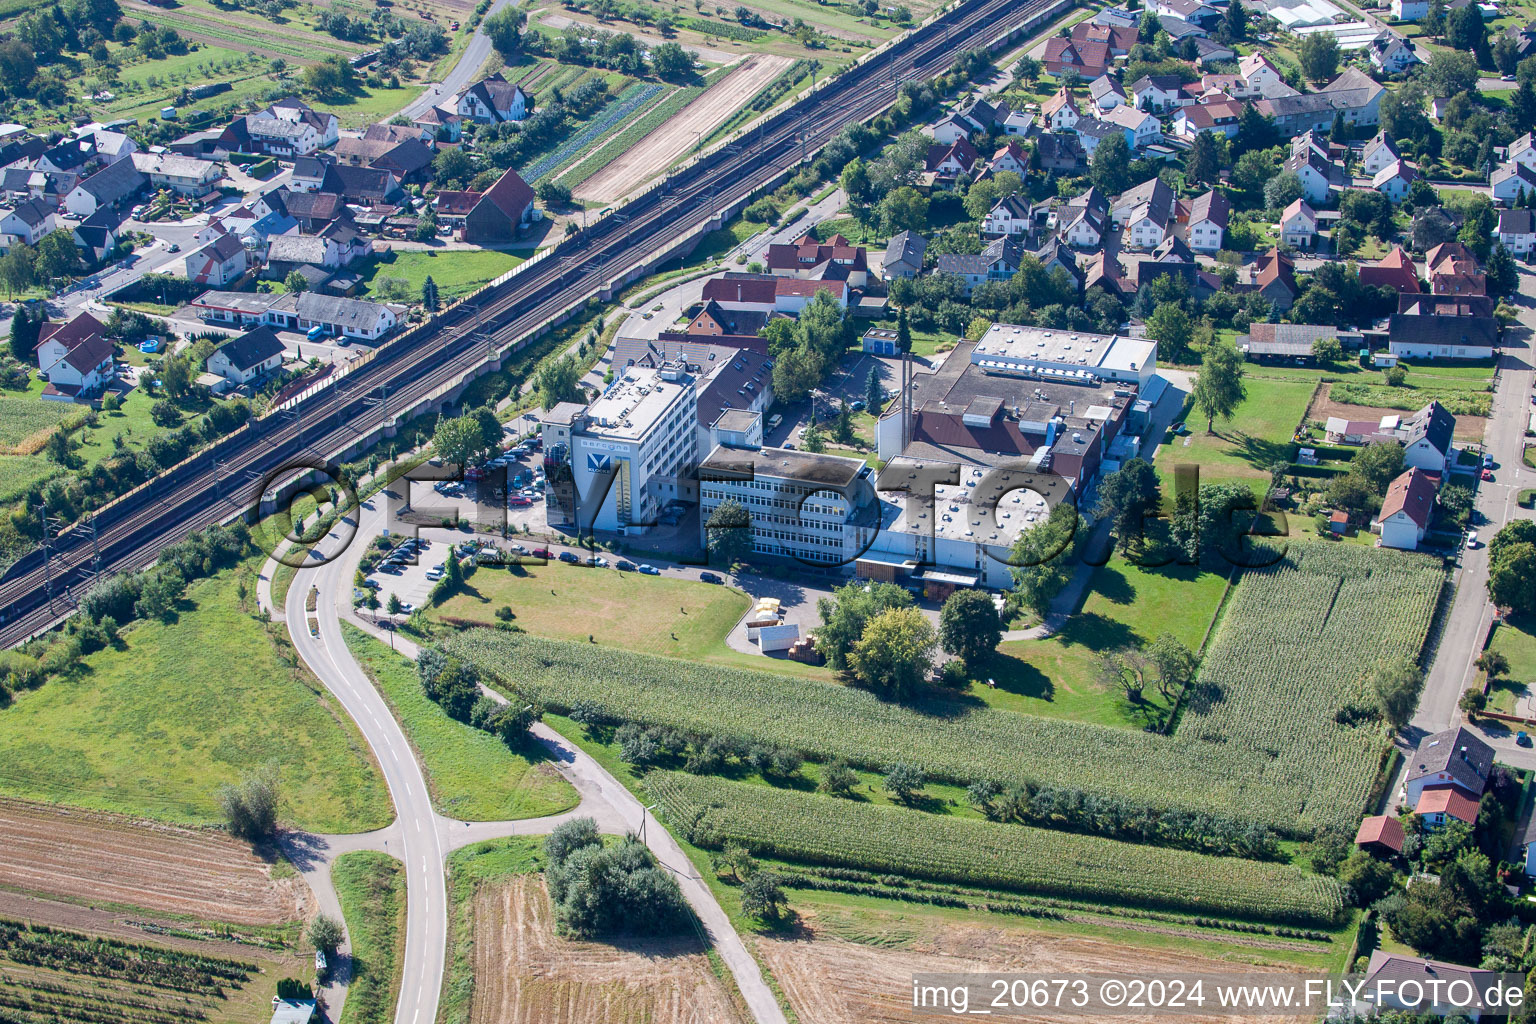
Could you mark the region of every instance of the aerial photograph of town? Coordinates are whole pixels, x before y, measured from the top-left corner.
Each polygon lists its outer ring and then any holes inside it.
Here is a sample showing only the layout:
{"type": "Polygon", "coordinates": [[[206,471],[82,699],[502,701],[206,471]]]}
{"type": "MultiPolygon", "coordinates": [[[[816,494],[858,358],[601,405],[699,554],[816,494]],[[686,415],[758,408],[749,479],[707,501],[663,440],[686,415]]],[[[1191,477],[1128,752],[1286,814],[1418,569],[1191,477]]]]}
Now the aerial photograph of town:
{"type": "Polygon", "coordinates": [[[977,1016],[1028,1022],[1527,1022],[1536,1010],[1536,0],[419,0],[0,0],[0,1024],[899,1024],[977,1016]]]}

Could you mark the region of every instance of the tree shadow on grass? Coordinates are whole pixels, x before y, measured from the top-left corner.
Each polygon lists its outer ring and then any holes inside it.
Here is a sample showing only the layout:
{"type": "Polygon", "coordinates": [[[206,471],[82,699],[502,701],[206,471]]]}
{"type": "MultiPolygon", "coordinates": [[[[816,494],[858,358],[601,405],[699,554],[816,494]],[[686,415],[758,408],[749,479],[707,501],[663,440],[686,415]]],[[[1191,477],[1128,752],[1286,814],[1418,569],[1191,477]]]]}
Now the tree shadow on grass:
{"type": "Polygon", "coordinates": [[[1055,635],[1056,639],[1066,646],[1083,646],[1095,652],[1102,652],[1136,644],[1140,638],[1129,626],[1097,613],[1081,613],[1070,618],[1055,635]]]}
{"type": "Polygon", "coordinates": [[[1118,605],[1129,605],[1135,600],[1136,590],[1124,573],[1107,565],[1099,568],[1093,581],[1092,591],[1097,593],[1106,600],[1118,605]]]}
{"type": "Polygon", "coordinates": [[[1266,471],[1277,462],[1291,463],[1294,445],[1289,441],[1277,442],[1253,436],[1243,432],[1236,432],[1225,438],[1231,446],[1233,455],[1255,468],[1266,471]]]}
{"type": "Polygon", "coordinates": [[[975,689],[986,685],[989,679],[996,684],[997,689],[1016,695],[1051,702],[1055,696],[1055,682],[1046,673],[1025,659],[1014,656],[999,655],[989,661],[972,685],[975,689]]]}

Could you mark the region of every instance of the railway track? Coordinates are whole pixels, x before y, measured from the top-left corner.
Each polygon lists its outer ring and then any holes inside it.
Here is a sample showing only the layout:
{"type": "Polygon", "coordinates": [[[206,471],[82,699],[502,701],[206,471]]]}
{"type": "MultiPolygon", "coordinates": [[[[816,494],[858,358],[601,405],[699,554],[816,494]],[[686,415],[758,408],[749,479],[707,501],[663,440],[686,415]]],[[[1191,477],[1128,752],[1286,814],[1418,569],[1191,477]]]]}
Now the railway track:
{"type": "Polygon", "coordinates": [[[302,467],[319,465],[402,411],[458,380],[500,352],[516,351],[539,329],[723,210],[731,208],[823,146],[844,125],[874,118],[894,101],[898,81],[928,78],[943,70],[964,50],[991,43],[1010,30],[1031,28],[1071,6],[1071,0],[969,0],[855,66],[730,145],[700,158],[511,276],[381,346],[369,363],[291,408],[258,419],[98,511],[94,533],[78,524],[55,537],[46,573],[41,548],[18,560],[0,582],[0,645],[11,646],[49,628],[71,612],[74,600],[101,574],[138,569],[153,562],[161,548],[213,523],[229,521],[257,503],[269,483],[302,467]]]}

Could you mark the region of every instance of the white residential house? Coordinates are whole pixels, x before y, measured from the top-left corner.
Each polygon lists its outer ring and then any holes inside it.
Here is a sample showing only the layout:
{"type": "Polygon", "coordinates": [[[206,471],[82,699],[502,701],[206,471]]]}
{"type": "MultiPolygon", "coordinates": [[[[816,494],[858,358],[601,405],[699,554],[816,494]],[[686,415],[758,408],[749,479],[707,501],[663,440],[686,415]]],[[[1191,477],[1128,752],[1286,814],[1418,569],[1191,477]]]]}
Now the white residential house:
{"type": "Polygon", "coordinates": [[[520,86],[509,84],[499,72],[472,85],[456,98],[451,109],[461,117],[473,119],[480,122],[522,121],[528,114],[529,98],[520,86]]]}
{"type": "Polygon", "coordinates": [[[1069,206],[1064,208],[1058,228],[1060,235],[1071,247],[1090,250],[1099,248],[1102,242],[1104,227],[1102,212],[1086,206],[1069,206]]]}
{"type": "Polygon", "coordinates": [[[1016,141],[1010,141],[1005,145],[999,148],[989,163],[988,168],[991,173],[995,174],[1001,171],[1008,171],[1022,175],[1028,172],[1029,156],[1016,141]]]}
{"type": "Polygon", "coordinates": [[[208,358],[206,364],[208,372],[220,375],[230,386],[244,386],[281,367],[285,347],[269,327],[258,327],[219,346],[208,358]]]}
{"type": "Polygon", "coordinates": [[[1284,162],[1284,169],[1296,173],[1302,184],[1304,198],[1311,204],[1318,206],[1325,204],[1329,196],[1331,185],[1330,163],[1325,156],[1319,155],[1317,150],[1310,146],[1303,146],[1284,162]]]}
{"type": "Polygon", "coordinates": [[[144,187],[146,180],[130,160],[120,160],[115,163],[109,164],[83,180],[65,196],[64,206],[73,215],[83,219],[91,216],[99,210],[115,207],[144,187]]]}
{"type": "Polygon", "coordinates": [[[1243,57],[1239,63],[1239,72],[1246,86],[1246,93],[1250,96],[1269,96],[1281,90],[1293,92],[1285,82],[1278,68],[1261,52],[1256,51],[1243,57]]]}
{"type": "Polygon", "coordinates": [[[1185,93],[1183,80],[1178,75],[1144,75],[1131,84],[1131,94],[1134,98],[1135,106],[1143,110],[1170,111],[1174,108],[1194,101],[1185,93]]]}
{"type": "Polygon", "coordinates": [[[234,234],[224,233],[184,257],[185,275],[189,281],[212,288],[220,288],[241,278],[249,268],[249,253],[234,234]]]}
{"type": "Polygon", "coordinates": [[[1384,133],[1379,133],[1365,144],[1362,154],[1362,172],[1368,176],[1373,176],[1385,167],[1401,159],[1401,155],[1394,143],[1384,133]]]}
{"type": "Polygon", "coordinates": [[[1191,204],[1188,224],[1190,248],[1200,252],[1213,253],[1221,249],[1224,241],[1224,233],[1229,221],[1230,203],[1224,196],[1212,190],[1196,198],[1191,204]]]}
{"type": "Polygon", "coordinates": [[[39,199],[33,198],[16,203],[11,209],[0,209],[0,245],[7,249],[18,244],[35,245],[37,241],[54,230],[56,225],[53,208],[39,199]]]}
{"type": "Polygon", "coordinates": [[[1125,129],[1128,143],[1134,151],[1161,140],[1162,126],[1158,118],[1143,110],[1123,104],[1112,108],[1100,116],[1102,120],[1125,129]]]}
{"type": "Polygon", "coordinates": [[[132,158],[135,168],[147,178],[152,188],[169,190],[185,196],[200,197],[210,194],[224,176],[223,166],[218,163],[173,153],[135,153],[132,158]]]}
{"type": "Polygon", "coordinates": [[[1094,104],[1102,114],[1116,107],[1128,104],[1128,100],[1124,90],[1118,80],[1110,77],[1106,74],[1094,80],[1090,85],[1090,96],[1094,104]]]}
{"type": "Polygon", "coordinates": [[[1407,195],[1415,174],[1414,170],[1405,162],[1399,159],[1384,167],[1372,176],[1372,187],[1394,203],[1401,202],[1407,195]]]}
{"type": "Polygon", "coordinates": [[[1533,142],[1533,133],[1527,132],[1512,142],[1506,152],[1506,159],[1519,163],[1528,169],[1536,170],[1536,142],[1533,142]]]}
{"type": "Polygon", "coordinates": [[[1296,249],[1309,249],[1314,245],[1317,234],[1317,214],[1303,199],[1296,199],[1284,210],[1279,221],[1279,228],[1282,240],[1287,245],[1296,249]]]}
{"type": "Polygon", "coordinates": [[[1047,119],[1051,131],[1065,131],[1073,128],[1081,116],[1076,99],[1063,87],[1042,104],[1042,116],[1047,119]]]}
{"type": "Polygon", "coordinates": [[[1390,31],[1384,31],[1373,40],[1369,46],[1371,63],[1383,74],[1399,74],[1414,66],[1423,62],[1412,42],[1390,31]]]}
{"type": "Polygon", "coordinates": [[[102,323],[88,313],[82,313],[65,323],[46,322],[40,327],[38,344],[35,351],[41,377],[50,384],[43,394],[44,399],[71,401],[85,394],[88,398],[98,394],[115,379],[114,351],[111,342],[104,337],[102,323]]]}
{"type": "Polygon", "coordinates": [[[1422,19],[1427,15],[1429,7],[1428,0],[1391,0],[1390,8],[1393,18],[1399,21],[1417,21],[1422,19]]]}
{"type": "Polygon", "coordinates": [[[931,134],[935,141],[946,145],[950,145],[962,138],[969,138],[970,135],[979,130],[978,126],[963,114],[956,112],[950,114],[936,124],[932,129],[931,134]]]}
{"type": "Polygon", "coordinates": [[[1016,235],[1026,233],[1030,226],[1030,204],[1019,195],[1010,195],[998,201],[984,218],[981,227],[982,233],[989,236],[1016,235]]]}
{"type": "Polygon", "coordinates": [[[1493,199],[1497,202],[1506,205],[1515,204],[1523,194],[1528,197],[1536,193],[1536,170],[1524,163],[1512,160],[1494,169],[1490,177],[1490,188],[1493,199]]]}
{"type": "Polygon", "coordinates": [[[1527,255],[1536,250],[1536,217],[1532,210],[1521,208],[1500,210],[1497,231],[1497,239],[1511,253],[1517,255],[1527,255]]]}
{"type": "Polygon", "coordinates": [[[1416,468],[1410,468],[1391,482],[1378,515],[1372,524],[1373,531],[1380,534],[1382,546],[1404,550],[1415,550],[1426,534],[1432,516],[1437,489],[1434,477],[1416,468]]]}

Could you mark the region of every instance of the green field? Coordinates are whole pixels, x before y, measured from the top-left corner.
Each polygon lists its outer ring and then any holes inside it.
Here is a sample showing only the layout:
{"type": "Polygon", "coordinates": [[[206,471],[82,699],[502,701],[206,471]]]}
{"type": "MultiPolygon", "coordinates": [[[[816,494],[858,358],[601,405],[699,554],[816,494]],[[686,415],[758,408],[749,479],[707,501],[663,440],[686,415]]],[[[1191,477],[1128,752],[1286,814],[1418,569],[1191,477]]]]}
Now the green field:
{"type": "Polygon", "coordinates": [[[474,896],[482,885],[501,881],[516,875],[542,871],[545,862],[542,837],[512,837],[480,843],[456,851],[448,857],[448,884],[450,904],[450,933],[439,1019],[445,1024],[469,1024],[475,979],[474,896]]]}
{"type": "Polygon", "coordinates": [[[1525,683],[1536,685],[1536,623],[1513,619],[1498,624],[1488,648],[1502,654],[1507,658],[1510,666],[1508,676],[1512,679],[1525,683]]]}
{"type": "Polygon", "coordinates": [[[530,633],[586,642],[590,636],[596,643],[699,661],[722,648],[724,638],[748,609],[747,596],[732,588],[686,580],[643,576],[639,574],[581,567],[555,562],[544,566],[528,565],[509,569],[483,568],[468,580],[463,590],[432,611],[431,618],[447,622],[471,620],[493,625],[497,608],[510,605],[515,616],[513,622],[530,633]]]}
{"type": "Polygon", "coordinates": [[[576,699],[594,701],[616,720],[671,726],[689,734],[789,746],[818,762],[842,758],[857,767],[882,772],[898,761],[922,765],[932,779],[962,785],[981,779],[1067,788],[1154,808],[1225,814],[1264,825],[1285,836],[1355,821],[1373,779],[1384,733],[1365,705],[1346,726],[1334,716],[1363,704],[1363,678],[1378,659],[1419,655],[1444,582],[1444,571],[1428,558],[1355,547],[1296,545],[1281,563],[1244,573],[1172,737],[981,707],[975,700],[934,692],[907,706],[884,703],[863,690],[760,672],[740,671],[568,642],[481,630],[453,635],[446,646],[500,681],[503,688],[563,713],[576,699]]]}
{"type": "Polygon", "coordinates": [[[437,811],[460,820],[504,820],[544,816],[567,810],[578,804],[578,795],[547,762],[541,748],[530,741],[525,749],[514,751],[495,736],[451,719],[439,706],[427,698],[418,681],[413,662],[389,650],[387,646],[356,627],[344,622],[342,628],[348,648],[387,700],[409,738],[424,769],[437,811]]]}
{"type": "MultiPolygon", "coordinates": [[[[1225,576],[1186,566],[1142,568],[1116,553],[1108,564],[1096,570],[1080,613],[1072,615],[1056,635],[1045,639],[1004,642],[999,649],[1002,657],[986,670],[998,688],[972,685],[971,692],[996,708],[1128,728],[1141,728],[1145,717],[1130,712],[1121,693],[1110,692],[1096,674],[1102,652],[1129,645],[1148,644],[1164,631],[1172,632],[1187,648],[1197,652],[1226,585],[1225,576]]],[[[1153,711],[1167,707],[1153,691],[1145,695],[1153,711]]]]}
{"type": "Polygon", "coordinates": [[[1315,385],[1311,382],[1275,380],[1250,376],[1245,379],[1248,396],[1230,421],[1217,421],[1214,435],[1205,434],[1205,418],[1192,410],[1186,422],[1190,434],[1159,447],[1154,461],[1164,482],[1170,486],[1174,466],[1185,464],[1198,465],[1203,483],[1241,482],[1253,486],[1267,486],[1271,464],[1292,461],[1292,435],[1307,410],[1315,385]]]}
{"type": "Polygon", "coordinates": [[[405,301],[419,304],[424,280],[430,275],[438,288],[440,300],[445,302],[468,295],[523,262],[523,258],[507,253],[490,250],[451,249],[447,250],[397,250],[392,261],[380,261],[371,265],[364,277],[365,291],[372,291],[377,279],[382,277],[401,278],[407,283],[405,301]]]}
{"type": "Polygon", "coordinates": [[[389,1024],[394,1018],[403,969],[406,915],[406,878],[402,864],[386,854],[370,850],[344,854],[332,864],[332,879],[341,905],[350,942],[352,976],[341,1018],[341,1024],[389,1024]]]}
{"type": "Polygon", "coordinates": [[[646,776],[646,789],[661,802],[666,816],[693,844],[717,850],[727,843],[739,843],[755,853],[798,861],[1021,891],[1191,912],[1330,925],[1343,913],[1343,899],[1336,881],[1286,866],[1165,849],[1012,824],[961,820],[894,808],[885,808],[675,772],[658,772],[646,776]]]}
{"type": "Polygon", "coordinates": [[[0,792],[21,798],[66,803],[190,824],[218,823],[216,790],[266,763],[277,763],[282,791],[281,819],[286,825],[321,832],[365,831],[384,826],[393,818],[387,791],[357,727],[305,671],[298,668],[279,627],[265,627],[248,613],[254,610],[255,574],[239,567],[191,584],[173,622],[139,621],[123,629],[119,645],[86,656],[76,670],[16,696],[0,715],[0,792]],[[243,577],[248,589],[245,611],[241,608],[236,588],[243,577]]]}

